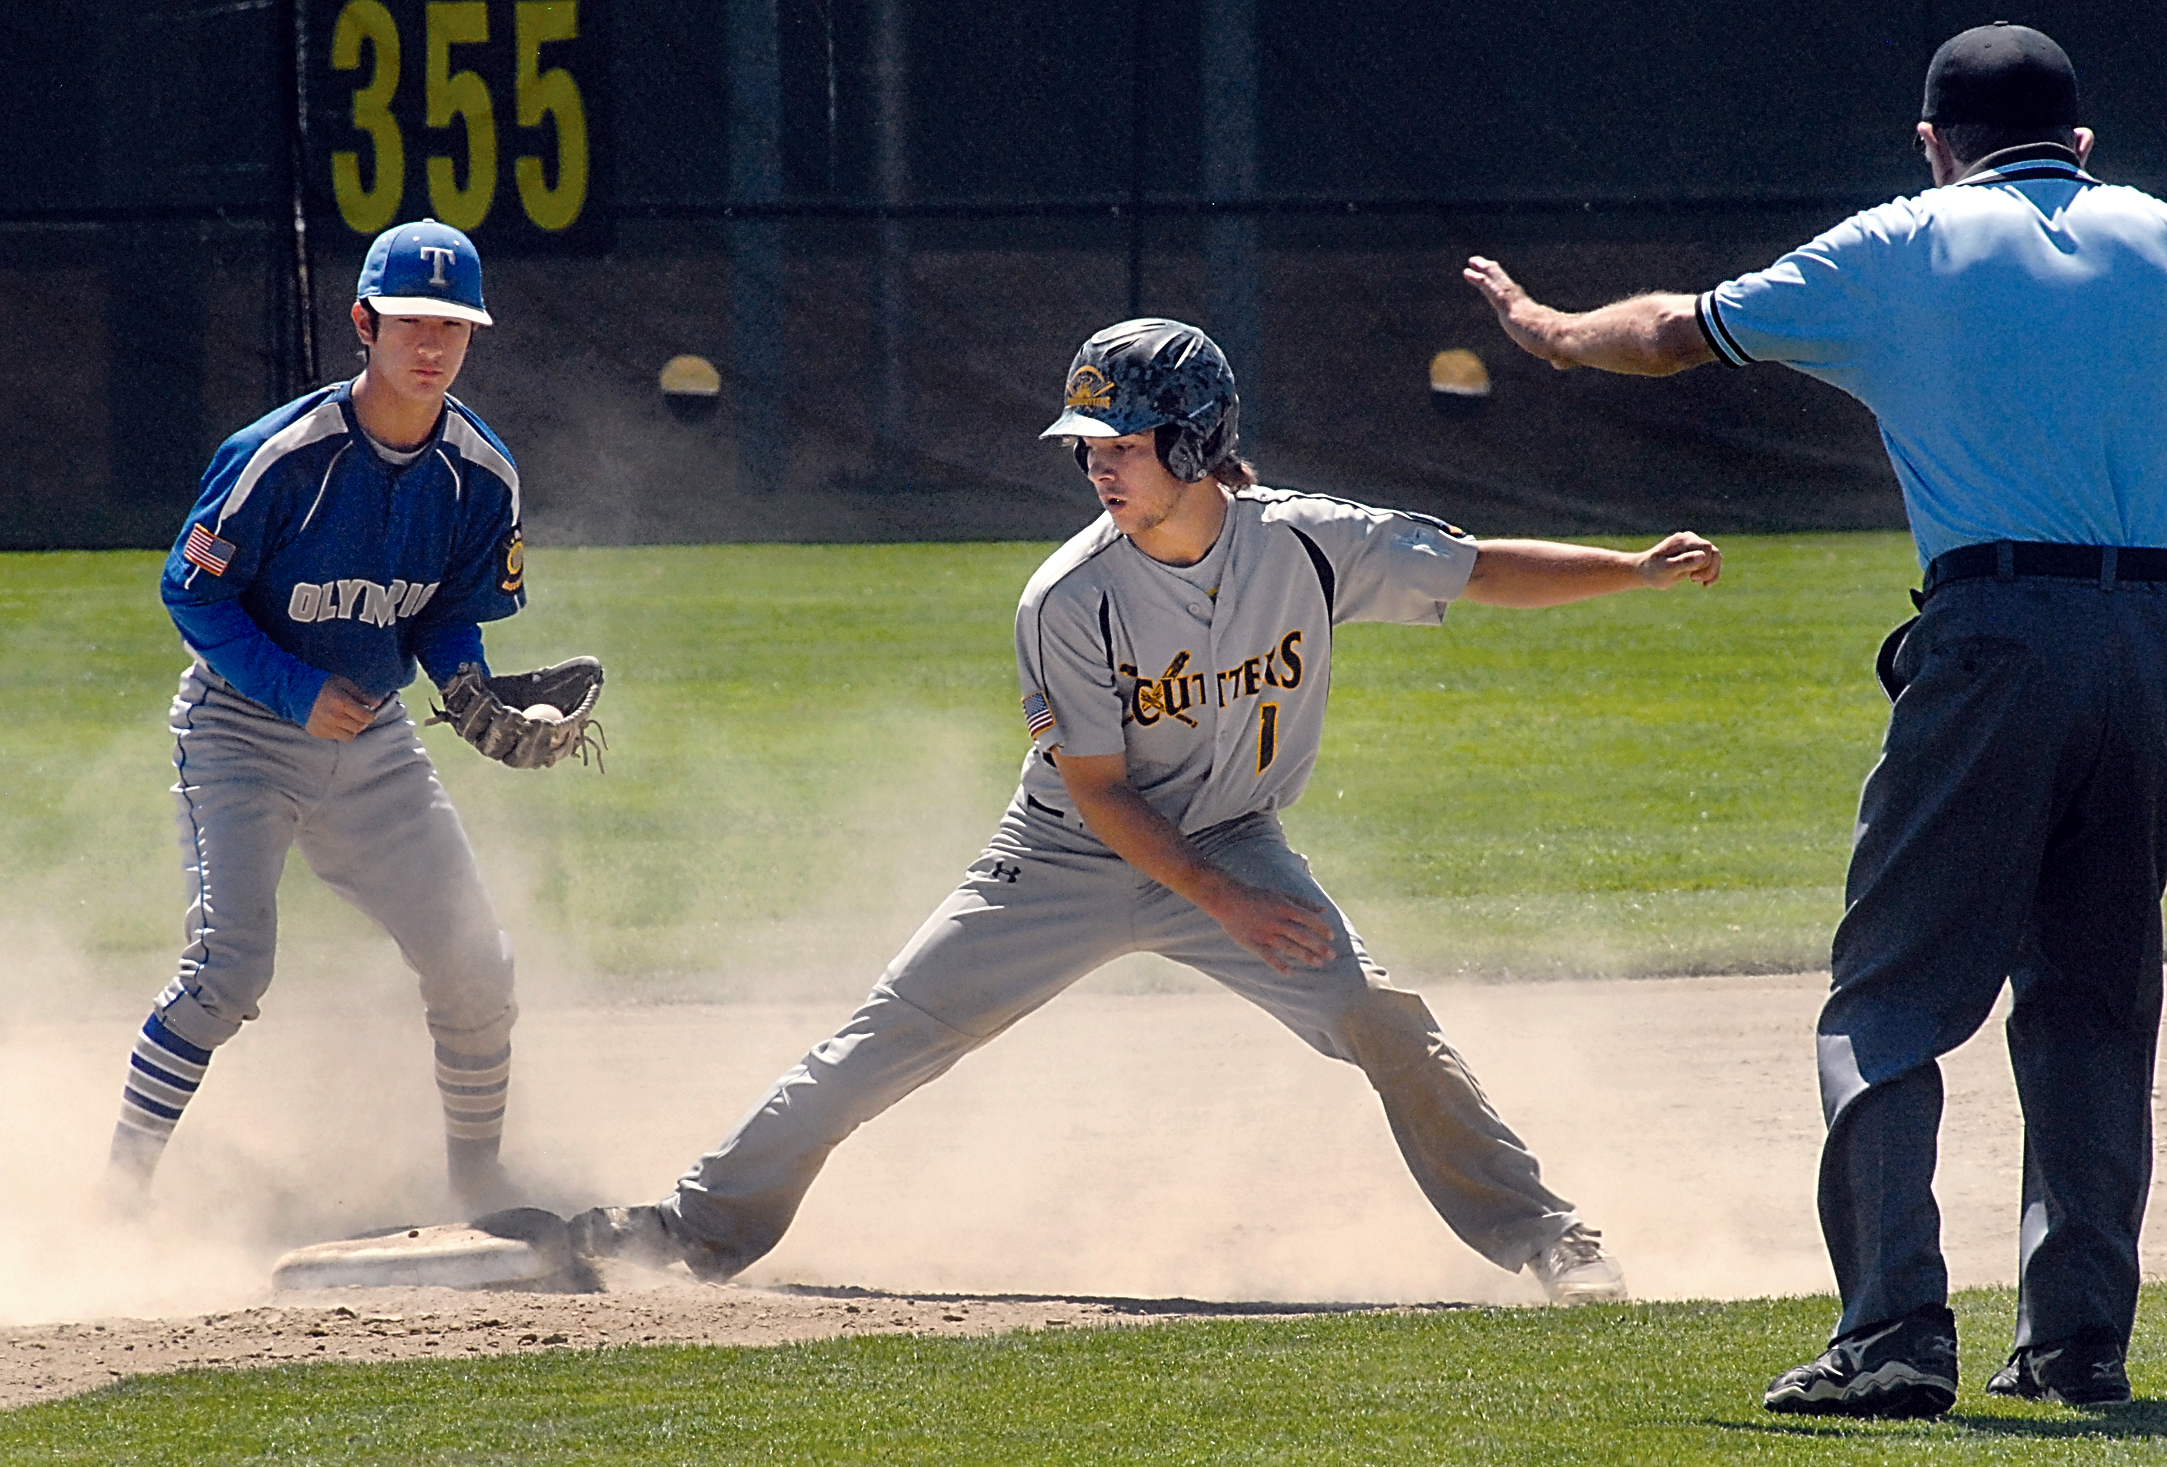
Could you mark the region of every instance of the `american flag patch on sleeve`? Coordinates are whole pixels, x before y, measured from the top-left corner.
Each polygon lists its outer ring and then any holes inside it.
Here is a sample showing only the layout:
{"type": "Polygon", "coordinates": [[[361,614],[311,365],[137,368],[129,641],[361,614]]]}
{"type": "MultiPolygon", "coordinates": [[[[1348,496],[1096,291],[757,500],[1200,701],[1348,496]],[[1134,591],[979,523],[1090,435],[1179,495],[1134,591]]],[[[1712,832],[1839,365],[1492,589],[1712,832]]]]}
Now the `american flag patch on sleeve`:
{"type": "Polygon", "coordinates": [[[191,527],[182,547],[183,558],[190,563],[210,572],[213,576],[221,576],[228,567],[237,549],[234,543],[219,538],[199,523],[191,527]]]}
{"type": "Polygon", "coordinates": [[[1022,705],[1030,736],[1035,739],[1054,726],[1056,719],[1043,693],[1034,691],[1022,699],[1022,705]]]}

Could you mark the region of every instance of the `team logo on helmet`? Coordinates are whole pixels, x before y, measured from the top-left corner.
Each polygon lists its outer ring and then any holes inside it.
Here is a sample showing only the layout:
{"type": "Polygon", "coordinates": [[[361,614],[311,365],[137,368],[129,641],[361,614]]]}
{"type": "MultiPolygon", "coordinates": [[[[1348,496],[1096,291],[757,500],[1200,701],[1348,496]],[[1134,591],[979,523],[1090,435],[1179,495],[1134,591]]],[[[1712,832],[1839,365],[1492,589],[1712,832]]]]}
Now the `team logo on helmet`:
{"type": "Polygon", "coordinates": [[[1086,365],[1078,367],[1070,376],[1064,406],[1070,409],[1087,409],[1106,410],[1111,408],[1115,389],[1113,382],[1094,366],[1086,365]]]}

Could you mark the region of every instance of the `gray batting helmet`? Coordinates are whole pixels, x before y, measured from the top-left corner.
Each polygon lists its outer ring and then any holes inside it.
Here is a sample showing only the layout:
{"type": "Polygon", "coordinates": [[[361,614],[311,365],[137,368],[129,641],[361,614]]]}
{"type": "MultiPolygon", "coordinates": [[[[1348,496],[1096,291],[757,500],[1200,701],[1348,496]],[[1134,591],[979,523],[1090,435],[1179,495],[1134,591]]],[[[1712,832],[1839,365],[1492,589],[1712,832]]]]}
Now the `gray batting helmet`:
{"type": "MultiPolygon", "coordinates": [[[[1114,438],[1158,428],[1158,455],[1169,471],[1184,482],[1196,482],[1237,455],[1239,402],[1234,375],[1217,345],[1198,328],[1160,317],[1122,321],[1095,334],[1078,350],[1067,375],[1063,413],[1040,436],[1044,438],[1114,438]]],[[[1078,444],[1079,463],[1085,459],[1084,445],[1078,444]]]]}

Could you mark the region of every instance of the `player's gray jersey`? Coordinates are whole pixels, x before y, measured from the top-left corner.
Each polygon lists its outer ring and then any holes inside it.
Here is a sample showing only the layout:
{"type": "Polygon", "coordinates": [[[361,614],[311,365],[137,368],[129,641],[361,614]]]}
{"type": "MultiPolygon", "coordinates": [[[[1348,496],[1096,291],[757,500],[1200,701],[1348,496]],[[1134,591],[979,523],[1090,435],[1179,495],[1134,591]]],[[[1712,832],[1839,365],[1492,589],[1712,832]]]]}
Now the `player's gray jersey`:
{"type": "Polygon", "coordinates": [[[1129,778],[1153,806],[1188,833],[1294,803],[1306,785],[1318,752],[1329,684],[1333,625],[1361,620],[1435,626],[1465,586],[1477,555],[1473,538],[1438,520],[1316,495],[1258,488],[1235,493],[1214,559],[1220,571],[1216,588],[1145,556],[1103,516],[1049,558],[1025,587],[1017,617],[1019,673],[1034,749],[1025,761],[1021,793],[1041,809],[1068,810],[1066,791],[1047,751],[1086,756],[1126,754],[1129,778]]]}

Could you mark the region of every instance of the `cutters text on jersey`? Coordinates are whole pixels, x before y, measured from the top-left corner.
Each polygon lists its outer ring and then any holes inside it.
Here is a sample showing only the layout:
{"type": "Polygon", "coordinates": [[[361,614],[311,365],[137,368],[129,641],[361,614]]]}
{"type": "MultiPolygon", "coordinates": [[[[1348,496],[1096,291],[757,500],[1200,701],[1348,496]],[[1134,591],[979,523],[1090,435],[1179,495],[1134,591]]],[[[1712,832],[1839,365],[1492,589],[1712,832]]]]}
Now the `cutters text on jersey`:
{"type": "Polygon", "coordinates": [[[1208,705],[1216,682],[1216,707],[1223,709],[1244,698],[1260,696],[1266,688],[1291,690],[1299,686],[1304,672],[1301,654],[1302,631],[1295,629],[1284,634],[1264,654],[1250,657],[1233,667],[1212,674],[1188,670],[1193,655],[1187,650],[1180,651],[1157,678],[1145,678],[1133,664],[1122,663],[1117,670],[1125,677],[1136,679],[1126,697],[1126,717],[1147,728],[1168,716],[1193,728],[1200,726],[1188,710],[1208,705]]]}

